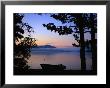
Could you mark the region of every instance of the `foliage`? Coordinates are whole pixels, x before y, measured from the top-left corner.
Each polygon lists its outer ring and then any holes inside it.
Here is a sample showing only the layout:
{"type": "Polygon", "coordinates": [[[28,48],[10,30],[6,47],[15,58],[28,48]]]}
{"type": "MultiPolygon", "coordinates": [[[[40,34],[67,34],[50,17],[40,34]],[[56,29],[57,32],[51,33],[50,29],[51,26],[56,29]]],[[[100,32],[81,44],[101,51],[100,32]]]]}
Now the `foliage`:
{"type": "MultiPolygon", "coordinates": [[[[87,13],[89,14],[83,13],[53,13],[55,14],[50,14],[50,18],[51,17],[57,20],[62,22],[62,24],[72,23],[74,25],[68,25],[70,26],[64,25],[66,26],[58,26],[54,25],[54,23],[43,24],[43,26],[47,28],[47,29],[52,31],[60,33],[58,34],[61,35],[65,35],[72,34],[77,42],[77,44],[75,43],[71,44],[76,47],[80,47],[80,51],[81,65],[81,69],[84,70],[86,69],[85,53],[85,46],[89,48],[90,41],[88,40],[89,41],[85,41],[84,37],[84,33],[90,32],[89,33],[91,34],[92,31],[95,32],[97,31],[97,26],[96,24],[97,18],[92,15],[92,13],[87,13]],[[90,29],[92,27],[95,26],[94,31],[93,28],[91,32],[90,29]],[[95,20],[94,22],[93,24],[93,20],[95,20]]],[[[94,15],[96,15],[95,13],[94,15]]],[[[92,40],[91,42],[93,42],[92,40]]],[[[92,47],[92,44],[91,45],[92,47]]]]}
{"type": "Polygon", "coordinates": [[[30,56],[31,48],[34,44],[36,44],[35,41],[37,41],[33,38],[31,38],[31,32],[33,32],[33,31],[32,27],[27,24],[29,23],[24,23],[22,20],[24,16],[23,14],[14,13],[14,66],[17,70],[18,69],[22,70],[20,69],[24,70],[29,69],[29,66],[27,65],[27,61],[31,55],[30,56]],[[26,31],[28,34],[29,32],[28,37],[25,37],[26,31]]]}
{"type": "MultiPolygon", "coordinates": [[[[59,13],[57,14],[50,14],[50,16],[57,20],[61,21],[63,24],[68,23],[72,23],[75,25],[71,25],[67,26],[68,25],[62,26],[58,26],[54,25],[54,23],[43,24],[44,27],[47,27],[47,29],[52,31],[60,33],[58,34],[60,35],[64,35],[73,34],[74,37],[76,41],[80,44],[80,38],[79,40],[80,36],[80,32],[79,27],[83,26],[82,27],[83,29],[81,30],[84,30],[84,33],[89,32],[84,29],[87,29],[87,24],[86,26],[87,21],[87,17],[88,15],[84,13],[83,14],[81,13],[73,13],[75,14],[71,13],[59,13]]],[[[76,46],[78,45],[74,44],[72,45],[76,45],[76,46]]]]}

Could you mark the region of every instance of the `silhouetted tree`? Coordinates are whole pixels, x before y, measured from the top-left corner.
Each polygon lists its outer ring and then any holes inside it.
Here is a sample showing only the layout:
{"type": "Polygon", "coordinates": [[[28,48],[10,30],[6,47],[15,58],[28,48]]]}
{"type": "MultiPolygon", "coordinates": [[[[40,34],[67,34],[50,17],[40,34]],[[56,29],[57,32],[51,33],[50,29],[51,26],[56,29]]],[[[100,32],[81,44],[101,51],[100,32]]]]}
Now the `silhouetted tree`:
{"type": "Polygon", "coordinates": [[[29,69],[29,66],[27,64],[27,60],[28,60],[30,56],[31,48],[35,43],[36,40],[33,38],[31,38],[31,32],[33,32],[33,31],[32,27],[28,25],[28,24],[23,22],[22,20],[24,16],[23,14],[14,13],[14,66],[15,70],[24,70],[29,69]],[[24,35],[27,30],[28,34],[29,32],[28,37],[25,37],[24,35]]]}
{"type": "Polygon", "coordinates": [[[91,37],[91,44],[92,58],[92,69],[96,71],[97,69],[97,39],[95,39],[95,35],[97,32],[97,14],[95,13],[91,13],[90,15],[89,13],[88,19],[87,26],[90,31],[91,37]]]}
{"type": "Polygon", "coordinates": [[[52,31],[60,33],[58,34],[60,35],[64,35],[73,34],[73,35],[75,39],[78,43],[79,44],[72,44],[73,46],[80,47],[80,51],[81,65],[81,70],[86,70],[86,66],[85,51],[85,46],[84,33],[86,33],[85,29],[87,29],[86,23],[87,19],[87,16],[89,15],[82,13],[73,13],[75,14],[71,13],[60,13],[56,14],[51,14],[51,17],[55,18],[57,20],[61,21],[63,23],[73,23],[73,25],[65,26],[55,26],[54,23],[43,24],[44,27],[47,27],[47,29],[52,31]]]}

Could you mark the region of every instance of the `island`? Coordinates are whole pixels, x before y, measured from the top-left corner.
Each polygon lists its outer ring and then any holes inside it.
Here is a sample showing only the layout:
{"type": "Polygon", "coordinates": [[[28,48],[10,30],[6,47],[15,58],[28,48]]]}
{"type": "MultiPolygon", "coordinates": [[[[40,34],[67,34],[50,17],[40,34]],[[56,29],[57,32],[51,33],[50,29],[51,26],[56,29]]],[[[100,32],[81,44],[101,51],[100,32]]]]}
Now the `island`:
{"type": "Polygon", "coordinates": [[[44,45],[38,46],[39,45],[35,46],[32,46],[32,48],[57,48],[55,46],[49,45],[44,45]]]}

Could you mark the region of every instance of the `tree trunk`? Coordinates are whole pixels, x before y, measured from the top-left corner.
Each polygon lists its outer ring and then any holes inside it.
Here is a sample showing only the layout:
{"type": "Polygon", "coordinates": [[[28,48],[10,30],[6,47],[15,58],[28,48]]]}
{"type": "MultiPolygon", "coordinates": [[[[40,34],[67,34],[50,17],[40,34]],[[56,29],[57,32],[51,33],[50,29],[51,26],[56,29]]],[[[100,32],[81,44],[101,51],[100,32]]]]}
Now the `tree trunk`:
{"type": "Polygon", "coordinates": [[[96,43],[97,45],[97,40],[95,38],[95,30],[98,30],[94,28],[96,27],[93,26],[95,26],[94,22],[95,24],[93,14],[91,14],[91,22],[92,20],[91,24],[92,22],[91,26],[92,24],[91,29],[91,44],[92,58],[92,70],[96,71],[97,69],[97,46],[96,43]]]}
{"type": "Polygon", "coordinates": [[[80,53],[81,65],[81,69],[82,71],[86,70],[86,65],[85,52],[85,45],[84,36],[84,32],[83,25],[84,27],[83,22],[82,14],[80,15],[79,16],[79,24],[80,38],[80,53]]]}
{"type": "Polygon", "coordinates": [[[85,52],[85,46],[84,35],[84,31],[83,27],[84,27],[82,14],[80,15],[79,16],[79,23],[78,21],[79,25],[80,37],[80,52],[81,66],[81,70],[84,71],[86,70],[86,65],[85,52]]]}
{"type": "Polygon", "coordinates": [[[86,65],[85,52],[85,47],[84,36],[84,32],[83,28],[79,28],[80,32],[80,53],[81,65],[81,70],[86,70],[86,65]]]}
{"type": "Polygon", "coordinates": [[[97,69],[97,49],[96,44],[97,44],[95,39],[95,35],[94,28],[92,28],[91,31],[91,45],[92,57],[92,70],[96,71],[97,69]]]}

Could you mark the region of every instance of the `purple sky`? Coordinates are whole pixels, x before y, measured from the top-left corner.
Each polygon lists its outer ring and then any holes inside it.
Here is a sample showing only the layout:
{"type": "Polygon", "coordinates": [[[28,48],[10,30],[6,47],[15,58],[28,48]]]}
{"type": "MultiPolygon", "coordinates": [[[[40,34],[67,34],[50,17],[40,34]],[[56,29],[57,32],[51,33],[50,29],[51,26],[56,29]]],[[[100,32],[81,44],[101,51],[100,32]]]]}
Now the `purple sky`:
{"type": "MultiPolygon", "coordinates": [[[[72,47],[72,43],[77,42],[73,39],[75,38],[71,35],[73,34],[67,35],[61,35],[61,37],[58,33],[52,32],[49,30],[48,31],[45,27],[44,28],[42,24],[53,23],[58,26],[62,25],[62,24],[61,22],[56,20],[53,18],[48,15],[50,14],[36,15],[38,14],[29,13],[25,13],[24,16],[23,21],[27,23],[31,26],[32,26],[35,32],[34,32],[32,36],[37,39],[37,42],[35,42],[39,45],[42,45],[49,44],[53,45],[57,47],[72,47]]],[[[89,38],[91,37],[87,34],[86,37],[89,38]]],[[[66,25],[71,25],[69,24],[63,24],[66,25]]]]}

